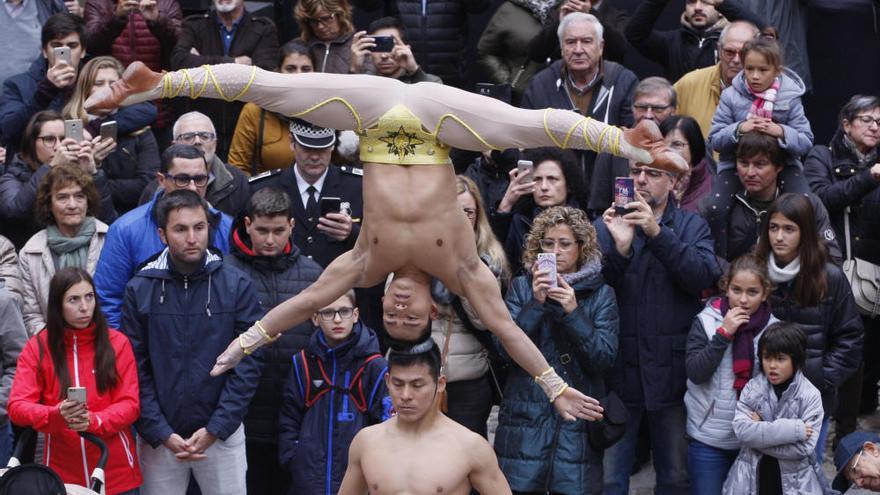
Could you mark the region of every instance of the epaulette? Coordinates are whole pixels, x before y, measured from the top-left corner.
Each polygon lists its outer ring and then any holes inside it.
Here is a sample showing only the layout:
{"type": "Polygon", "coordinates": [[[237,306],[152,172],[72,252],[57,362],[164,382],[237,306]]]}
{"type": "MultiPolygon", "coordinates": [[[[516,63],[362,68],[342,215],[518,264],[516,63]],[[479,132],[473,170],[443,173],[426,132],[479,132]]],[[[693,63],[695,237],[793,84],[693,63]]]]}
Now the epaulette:
{"type": "Polygon", "coordinates": [[[194,14],[184,17],[184,21],[189,20],[194,20],[205,19],[209,17],[209,12],[206,12],[202,13],[198,13],[194,14]]]}
{"type": "Polygon", "coordinates": [[[283,169],[279,168],[263,172],[257,175],[253,176],[248,179],[248,182],[251,183],[257,182],[269,177],[272,177],[281,173],[283,169]]]}
{"type": "Polygon", "coordinates": [[[338,166],[340,171],[345,174],[358,176],[363,178],[364,173],[363,169],[348,165],[338,166]]]}
{"type": "Polygon", "coordinates": [[[274,22],[271,18],[264,16],[253,16],[253,15],[250,17],[251,21],[271,24],[274,28],[275,24],[274,22]]]}

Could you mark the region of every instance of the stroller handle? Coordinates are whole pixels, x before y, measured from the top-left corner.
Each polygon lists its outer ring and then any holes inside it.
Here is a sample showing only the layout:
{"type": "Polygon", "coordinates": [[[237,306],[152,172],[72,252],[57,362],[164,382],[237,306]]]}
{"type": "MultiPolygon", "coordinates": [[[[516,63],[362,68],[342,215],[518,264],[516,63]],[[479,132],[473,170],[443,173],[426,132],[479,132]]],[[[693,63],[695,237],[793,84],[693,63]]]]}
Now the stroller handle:
{"type": "Polygon", "coordinates": [[[86,432],[79,432],[79,434],[82,438],[98,447],[100,450],[100,454],[98,462],[92,473],[90,489],[97,493],[100,493],[102,487],[105,483],[105,476],[104,471],[108,458],[108,449],[104,441],[96,435],[86,432]]]}

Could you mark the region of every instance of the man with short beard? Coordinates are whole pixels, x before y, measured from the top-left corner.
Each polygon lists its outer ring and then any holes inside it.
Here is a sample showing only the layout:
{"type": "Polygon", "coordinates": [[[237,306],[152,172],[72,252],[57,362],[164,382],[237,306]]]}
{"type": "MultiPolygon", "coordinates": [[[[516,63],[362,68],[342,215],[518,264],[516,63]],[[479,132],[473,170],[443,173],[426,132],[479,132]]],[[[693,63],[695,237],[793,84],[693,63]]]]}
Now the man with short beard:
{"type": "MultiPolygon", "coordinates": [[[[213,0],[214,9],[205,14],[190,16],[184,19],[182,31],[171,55],[171,69],[196,67],[206,64],[231,63],[254,65],[269,70],[274,70],[277,64],[279,51],[276,28],[271,19],[252,16],[245,8],[243,0],[213,0]]],[[[217,129],[217,155],[225,161],[238,116],[244,104],[240,102],[211,102],[186,100],[175,104],[179,114],[188,111],[197,110],[209,116],[217,129]]]]}

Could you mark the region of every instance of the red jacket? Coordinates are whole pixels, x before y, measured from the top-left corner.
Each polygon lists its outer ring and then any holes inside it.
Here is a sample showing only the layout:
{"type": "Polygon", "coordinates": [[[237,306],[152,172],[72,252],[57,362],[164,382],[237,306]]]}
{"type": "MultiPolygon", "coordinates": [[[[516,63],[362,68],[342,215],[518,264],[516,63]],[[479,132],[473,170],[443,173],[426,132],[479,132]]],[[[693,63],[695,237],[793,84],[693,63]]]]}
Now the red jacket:
{"type": "MultiPolygon", "coordinates": [[[[99,395],[94,374],[94,325],[82,330],[66,330],[67,364],[73,386],[86,387],[91,422],[88,431],[101,437],[109,448],[109,458],[105,469],[107,494],[111,495],[131,490],[140,486],[142,482],[131,426],[140,414],[139,391],[136,364],[129,341],[122,333],[109,329],[109,337],[116,356],[116,367],[119,378],[116,388],[99,395]]],[[[45,434],[44,462],[62,477],[65,483],[88,486],[88,479],[99,457],[98,448],[80,438],[77,433],[69,429],[60,413],[59,385],[47,343],[48,332],[44,329],[29,340],[19,358],[17,370],[10,395],[8,410],[11,421],[19,426],[30,426],[45,434]]]]}

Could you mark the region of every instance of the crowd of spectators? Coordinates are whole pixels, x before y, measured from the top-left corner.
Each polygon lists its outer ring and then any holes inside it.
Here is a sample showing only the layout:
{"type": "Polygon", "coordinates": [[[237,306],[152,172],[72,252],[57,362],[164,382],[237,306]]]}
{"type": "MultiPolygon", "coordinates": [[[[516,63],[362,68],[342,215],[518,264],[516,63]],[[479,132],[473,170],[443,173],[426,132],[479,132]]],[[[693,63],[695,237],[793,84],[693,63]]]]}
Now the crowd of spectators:
{"type": "Polygon", "coordinates": [[[0,462],[7,460],[23,427],[41,432],[36,461],[50,465],[65,482],[84,485],[98,450],[81,446],[77,431],[93,432],[109,444],[106,491],[110,495],[336,493],[347,467],[349,446],[358,430],[394,415],[385,384],[387,336],[382,323],[382,285],[351,291],[218,378],[207,374],[228,343],[272,308],[313,284],[328,264],[355,246],[364,218],[364,189],[355,133],[336,131],[240,102],[186,98],[142,103],[92,115],[83,108],[90,94],[119,80],[128,64],[139,59],[158,72],[222,63],[252,65],[286,74],[321,72],[374,75],[413,84],[446,84],[480,92],[526,109],[563,108],[621,128],[652,120],[690,168],[681,176],[606,153],[550,148],[452,152],[459,205],[473,230],[478,254],[495,274],[513,319],[569,384],[601,400],[612,396],[622,404],[619,438],[610,445],[597,445],[586,421],[564,422],[532,379],[506,355],[465,300],[434,280],[431,327],[446,380],[444,413],[483,437],[492,406],[500,406],[494,449],[513,494],[628,494],[630,476],[650,454],[656,473],[656,494],[826,493],[830,486],[820,468],[828,444],[837,449],[835,490],[855,485],[880,490],[880,437],[857,431],[857,416],[877,410],[880,363],[871,359],[880,341],[880,96],[849,93],[835,123],[809,120],[826,82],[806,48],[810,18],[824,7],[836,13],[877,12],[876,4],[739,0],[647,0],[631,6],[611,0],[285,0],[251,13],[242,0],[214,0],[207,11],[185,16],[177,0],[8,0],[0,11],[0,40],[8,49],[0,69],[0,462]],[[873,310],[857,303],[850,281],[852,264],[873,283],[873,310]],[[635,197],[624,205],[617,201],[619,179],[631,179],[635,197]],[[86,402],[70,400],[67,387],[86,387],[86,402]],[[552,253],[557,276],[538,260],[552,253]]]}

